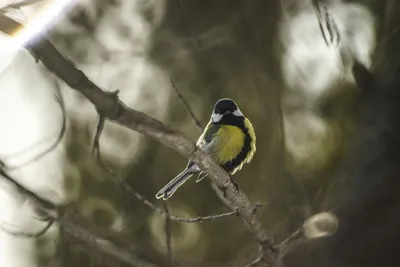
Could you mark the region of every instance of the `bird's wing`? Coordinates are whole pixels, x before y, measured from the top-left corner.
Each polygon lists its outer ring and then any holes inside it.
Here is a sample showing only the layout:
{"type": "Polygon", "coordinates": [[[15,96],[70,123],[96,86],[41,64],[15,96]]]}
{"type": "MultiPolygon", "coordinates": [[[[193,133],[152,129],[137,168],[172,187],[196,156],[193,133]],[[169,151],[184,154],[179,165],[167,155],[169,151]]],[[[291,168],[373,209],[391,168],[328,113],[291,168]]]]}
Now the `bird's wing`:
{"type": "MultiPolygon", "coordinates": [[[[217,133],[221,126],[220,125],[212,124],[209,122],[204,130],[202,134],[199,138],[196,144],[197,146],[205,152],[211,154],[213,153],[213,149],[215,146],[215,134],[217,133]]],[[[195,167],[195,163],[191,161],[189,161],[186,167],[187,168],[193,168],[193,171],[200,171],[200,168],[196,165],[195,167]]]]}
{"type": "Polygon", "coordinates": [[[251,148],[247,156],[246,161],[248,163],[251,161],[256,151],[256,137],[253,126],[252,125],[250,121],[246,117],[244,122],[249,134],[251,139],[251,148]]]}
{"type": "Polygon", "coordinates": [[[221,126],[221,125],[214,124],[208,123],[203,133],[199,138],[196,145],[200,148],[207,153],[211,153],[215,144],[216,141],[215,136],[219,130],[221,126]]]}

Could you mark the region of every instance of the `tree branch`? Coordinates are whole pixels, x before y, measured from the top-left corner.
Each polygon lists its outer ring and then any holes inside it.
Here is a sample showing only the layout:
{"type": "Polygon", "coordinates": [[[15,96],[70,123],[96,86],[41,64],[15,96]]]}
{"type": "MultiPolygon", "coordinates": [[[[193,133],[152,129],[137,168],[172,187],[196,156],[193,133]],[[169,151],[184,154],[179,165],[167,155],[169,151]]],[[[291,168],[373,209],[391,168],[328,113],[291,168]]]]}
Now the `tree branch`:
{"type": "Polygon", "coordinates": [[[312,0],[312,3],[316,13],[320,29],[325,42],[328,47],[331,45],[338,46],[341,40],[341,38],[340,33],[335,21],[332,17],[332,15],[328,7],[328,4],[326,0],[312,0]],[[328,39],[326,32],[330,35],[330,38],[328,39]],[[326,31],[325,29],[326,26],[326,31]]]}
{"type": "MultiPolygon", "coordinates": [[[[208,221],[227,219],[240,215],[239,214],[237,210],[230,212],[214,215],[204,216],[192,218],[181,217],[173,215],[158,207],[154,204],[148,200],[142,195],[134,190],[131,186],[124,182],[123,181],[122,187],[129,192],[142,202],[147,206],[161,215],[167,217],[171,220],[176,222],[189,223],[202,223],[208,221]]],[[[260,207],[264,205],[261,204],[256,204],[256,207],[260,207]]]]}
{"type": "Polygon", "coordinates": [[[45,0],[26,0],[16,3],[12,3],[8,5],[1,7],[0,8],[0,13],[4,13],[2,12],[12,9],[19,9],[25,6],[27,6],[32,5],[43,1],[45,0]]]}
{"type": "Polygon", "coordinates": [[[36,146],[39,146],[42,142],[47,142],[47,138],[41,140],[35,143],[22,151],[14,154],[8,155],[2,158],[3,164],[3,168],[10,170],[17,169],[27,165],[32,162],[38,160],[46,155],[53,150],[60,144],[63,139],[65,135],[67,123],[67,114],[63,97],[61,91],[60,87],[57,81],[54,81],[55,86],[56,90],[56,96],[54,97],[55,101],[59,104],[62,114],[62,123],[61,128],[56,141],[47,148],[26,160],[22,163],[16,165],[6,164],[5,162],[12,160],[13,158],[17,158],[18,156],[26,154],[36,146]]]}
{"type": "MultiPolygon", "coordinates": [[[[131,246],[118,237],[117,234],[109,230],[102,228],[100,229],[85,218],[77,214],[66,211],[64,207],[59,207],[37,195],[17,182],[0,168],[1,174],[6,180],[10,182],[18,188],[22,194],[34,201],[39,212],[45,215],[48,220],[58,222],[65,232],[89,246],[101,252],[114,257],[134,267],[157,267],[157,265],[140,258],[128,249],[131,246]]],[[[51,226],[50,222],[45,229],[40,232],[44,232],[51,226]]]]}
{"type": "MultiPolygon", "coordinates": [[[[100,151],[98,151],[98,155],[99,163],[109,174],[112,177],[113,181],[118,182],[123,190],[125,190],[151,209],[172,221],[183,223],[202,223],[208,221],[227,219],[238,216],[239,215],[237,209],[233,208],[235,211],[218,214],[214,215],[195,217],[196,218],[191,218],[176,216],[170,213],[165,209],[161,209],[141,194],[132,188],[126,181],[113,171],[104,164],[100,159],[100,151]]],[[[266,206],[266,204],[256,203],[256,207],[258,208],[266,206]]],[[[96,134],[97,138],[101,136],[96,134]]]]}
{"type": "Polygon", "coordinates": [[[5,225],[12,226],[7,223],[2,223],[2,225],[0,225],[0,229],[5,232],[9,234],[17,237],[32,238],[37,238],[45,234],[48,229],[53,225],[54,221],[48,221],[44,228],[36,232],[30,232],[18,231],[14,231],[5,227],[5,225]]]}
{"type": "MultiPolygon", "coordinates": [[[[165,231],[166,237],[167,255],[167,262],[169,267],[173,267],[173,263],[172,244],[172,236],[171,221],[169,217],[170,216],[167,216],[165,222],[165,231]]],[[[168,202],[164,202],[164,209],[167,214],[169,214],[168,202]]]]}
{"type": "Polygon", "coordinates": [[[93,225],[85,218],[76,214],[67,214],[54,219],[59,222],[65,231],[71,236],[81,241],[87,245],[103,253],[114,257],[132,266],[139,267],[157,267],[157,265],[138,257],[129,249],[130,245],[116,236],[116,234],[103,228],[99,229],[93,225]]]}

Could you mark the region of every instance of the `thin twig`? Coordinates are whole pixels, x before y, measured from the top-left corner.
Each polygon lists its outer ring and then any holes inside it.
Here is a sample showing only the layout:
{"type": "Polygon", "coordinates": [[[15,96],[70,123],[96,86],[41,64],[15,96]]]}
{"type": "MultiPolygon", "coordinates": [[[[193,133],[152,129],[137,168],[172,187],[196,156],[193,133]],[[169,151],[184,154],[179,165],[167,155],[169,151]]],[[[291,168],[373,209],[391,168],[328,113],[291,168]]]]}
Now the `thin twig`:
{"type": "Polygon", "coordinates": [[[211,215],[207,216],[192,218],[181,217],[173,215],[158,207],[154,204],[145,198],[144,196],[137,192],[129,185],[125,182],[124,181],[123,184],[124,189],[131,193],[133,195],[139,200],[147,206],[161,215],[165,217],[167,217],[171,220],[176,222],[187,223],[202,223],[204,222],[217,220],[228,219],[239,215],[237,211],[234,211],[215,215],[211,215]]]}
{"type": "Polygon", "coordinates": [[[126,248],[131,246],[118,237],[115,237],[115,233],[111,232],[106,229],[99,229],[85,218],[76,214],[72,214],[67,211],[63,211],[62,208],[57,206],[51,202],[37,195],[33,192],[26,188],[10,176],[3,170],[0,169],[2,176],[18,188],[22,194],[30,198],[37,206],[37,208],[40,212],[45,214],[50,220],[58,222],[63,229],[71,236],[81,241],[87,245],[105,254],[115,257],[131,266],[138,267],[156,267],[158,266],[146,260],[140,258],[126,248]]]}
{"type": "Polygon", "coordinates": [[[334,19],[333,19],[331,14],[327,6],[327,3],[325,3],[325,0],[312,0],[312,3],[316,13],[320,29],[325,42],[327,46],[333,45],[338,46],[340,42],[341,37],[338,28],[334,19]],[[330,36],[330,37],[329,41],[325,33],[324,26],[326,27],[328,32],[330,36]],[[336,42],[334,42],[335,37],[338,37],[337,38],[336,42]]]}
{"type": "Polygon", "coordinates": [[[101,161],[100,154],[100,140],[101,134],[104,128],[105,120],[106,119],[102,116],[99,116],[99,120],[96,131],[93,143],[92,152],[92,154],[96,153],[97,156],[100,161],[101,161]]]}
{"type": "MultiPolygon", "coordinates": [[[[100,151],[98,151],[98,157],[101,168],[102,166],[106,170],[113,179],[115,181],[120,184],[121,188],[125,190],[131,194],[144,204],[161,215],[173,221],[183,223],[202,223],[208,221],[227,219],[240,215],[237,211],[235,211],[214,215],[192,218],[182,217],[176,216],[165,211],[165,210],[158,207],[138,192],[132,188],[129,184],[116,173],[100,160],[100,151]]],[[[257,208],[266,206],[266,204],[257,203],[256,206],[257,208]]],[[[96,138],[100,138],[100,133],[98,136],[96,133],[96,138]]]]}
{"type": "Polygon", "coordinates": [[[201,132],[203,131],[203,127],[202,127],[200,122],[197,118],[189,105],[179,90],[176,86],[171,77],[169,79],[172,87],[177,96],[185,107],[189,114],[193,122],[197,128],[199,132],[201,132]]]}
{"type": "Polygon", "coordinates": [[[298,246],[306,241],[303,230],[304,230],[303,227],[302,227],[297,230],[290,236],[279,244],[278,246],[281,256],[282,257],[283,257],[288,254],[295,250],[298,246]]]}
{"type": "Polygon", "coordinates": [[[262,257],[257,257],[257,258],[248,264],[243,267],[252,267],[257,265],[262,261],[262,257]]]}
{"type": "Polygon", "coordinates": [[[66,131],[67,117],[67,113],[64,100],[61,91],[60,87],[56,79],[54,83],[56,90],[56,96],[54,97],[56,102],[59,103],[62,114],[62,123],[60,132],[56,141],[49,147],[45,149],[36,155],[22,163],[17,165],[12,165],[4,163],[14,157],[18,157],[19,154],[25,153],[41,143],[46,140],[39,141],[27,148],[23,151],[15,154],[6,156],[2,158],[3,164],[3,168],[8,170],[12,170],[20,168],[34,161],[38,160],[46,155],[57,147],[62,141],[66,131]]]}
{"type": "MultiPolygon", "coordinates": [[[[92,154],[96,153],[98,159],[102,165],[104,165],[100,157],[101,157],[100,152],[100,138],[104,128],[106,119],[101,113],[98,109],[97,112],[99,116],[99,119],[98,124],[96,130],[95,136],[93,141],[92,154]]],[[[111,95],[117,98],[119,93],[119,90],[116,90],[112,92],[107,92],[111,95]]]]}
{"type": "Polygon", "coordinates": [[[107,255],[112,256],[132,266],[139,267],[157,267],[157,265],[135,255],[129,248],[131,245],[119,237],[114,233],[102,228],[99,229],[85,218],[76,214],[69,214],[66,216],[62,216],[55,218],[70,236],[82,242],[86,245],[94,249],[107,255]]]}
{"type": "MultiPolygon", "coordinates": [[[[37,238],[45,234],[49,228],[53,225],[54,221],[48,221],[45,227],[37,232],[32,232],[32,233],[20,231],[15,231],[8,229],[5,228],[6,223],[2,223],[2,225],[0,225],[0,229],[5,232],[9,234],[17,237],[32,238],[37,238]]],[[[8,223],[7,224],[8,226],[8,223]]]]}
{"type": "MultiPolygon", "coordinates": [[[[172,244],[172,236],[171,221],[169,217],[170,216],[166,216],[165,223],[166,245],[167,247],[167,258],[168,266],[172,267],[174,265],[173,263],[172,244]]],[[[164,202],[164,209],[167,214],[169,214],[169,211],[167,202],[164,202]]]]}
{"type": "Polygon", "coordinates": [[[54,259],[54,266],[57,267],[65,267],[69,266],[68,263],[69,255],[68,244],[68,240],[64,230],[61,226],[59,232],[58,242],[57,251],[56,255],[54,259]]]}

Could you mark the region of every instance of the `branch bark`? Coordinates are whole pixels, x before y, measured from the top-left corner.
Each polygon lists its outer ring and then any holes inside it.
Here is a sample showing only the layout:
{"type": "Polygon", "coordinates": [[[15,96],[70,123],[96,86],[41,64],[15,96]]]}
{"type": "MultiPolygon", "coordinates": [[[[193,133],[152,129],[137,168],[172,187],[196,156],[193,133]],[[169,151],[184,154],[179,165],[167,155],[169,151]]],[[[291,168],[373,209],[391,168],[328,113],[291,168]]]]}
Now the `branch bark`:
{"type": "Polygon", "coordinates": [[[142,259],[129,250],[129,244],[117,236],[118,234],[103,228],[99,229],[83,217],[71,212],[66,212],[65,207],[58,207],[47,200],[42,198],[20,184],[5,172],[0,166],[0,177],[2,177],[11,183],[19,189],[20,193],[31,199],[36,205],[37,211],[44,216],[44,220],[58,222],[66,233],[88,245],[108,255],[113,256],[122,261],[134,267],[157,267],[157,265],[142,259]]]}
{"type": "Polygon", "coordinates": [[[104,228],[98,229],[86,219],[76,214],[66,214],[58,218],[53,216],[53,219],[60,223],[65,231],[71,236],[83,242],[87,245],[101,252],[114,257],[132,266],[139,267],[157,267],[157,265],[143,259],[135,255],[129,248],[129,244],[117,237],[117,234],[106,230],[104,228]]]}

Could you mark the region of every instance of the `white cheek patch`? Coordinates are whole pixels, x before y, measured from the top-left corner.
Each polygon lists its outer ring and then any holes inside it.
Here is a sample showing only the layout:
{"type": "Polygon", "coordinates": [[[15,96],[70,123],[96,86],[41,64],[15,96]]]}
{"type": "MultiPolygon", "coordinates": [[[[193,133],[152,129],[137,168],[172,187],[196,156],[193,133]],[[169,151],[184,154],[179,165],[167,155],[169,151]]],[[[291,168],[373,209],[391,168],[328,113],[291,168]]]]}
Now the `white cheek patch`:
{"type": "Polygon", "coordinates": [[[211,117],[213,123],[214,122],[219,122],[221,119],[223,115],[221,114],[219,114],[213,113],[211,117]]]}
{"type": "Polygon", "coordinates": [[[233,115],[238,116],[238,117],[243,116],[243,114],[238,107],[233,113],[233,115]]]}

